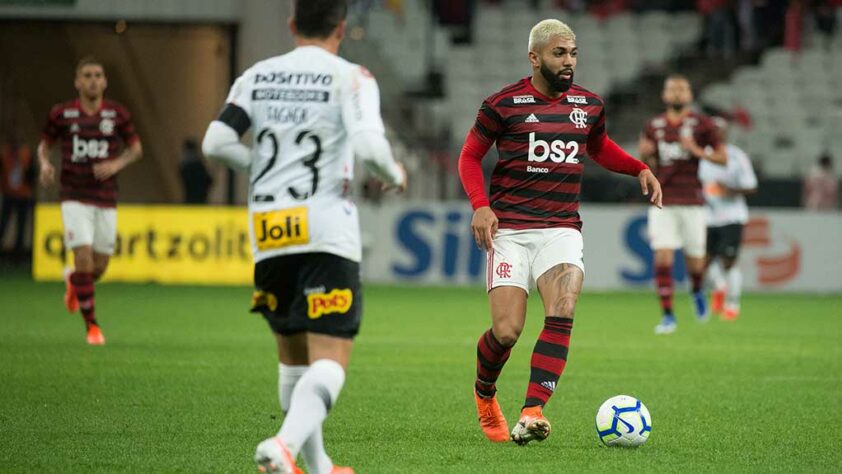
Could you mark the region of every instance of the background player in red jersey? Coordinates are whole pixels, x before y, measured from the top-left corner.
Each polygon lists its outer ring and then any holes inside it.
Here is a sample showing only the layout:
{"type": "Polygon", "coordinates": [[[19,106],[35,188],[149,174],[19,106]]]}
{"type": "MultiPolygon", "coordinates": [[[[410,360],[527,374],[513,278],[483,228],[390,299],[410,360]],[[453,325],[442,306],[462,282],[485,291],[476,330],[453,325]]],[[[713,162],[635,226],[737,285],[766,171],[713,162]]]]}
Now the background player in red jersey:
{"type": "Polygon", "coordinates": [[[459,161],[460,178],[475,211],[472,222],[472,229],[478,245],[488,251],[487,286],[491,310],[492,327],[479,338],[475,397],[481,428],[490,441],[501,442],[509,440],[508,426],[497,401],[495,383],[524,326],[528,292],[532,282],[536,284],[544,304],[545,323],[532,354],[530,378],[520,419],[511,432],[511,439],[519,444],[545,439],[550,434],[550,424],[541,412],[554,390],[566,363],[575,307],[584,277],[583,248],[578,203],[585,154],[609,170],[638,177],[644,194],[651,194],[651,203],[661,206],[661,187],[646,165],[627,154],[606,135],[604,103],[599,96],[572,83],[578,55],[574,32],[559,20],[542,20],[530,32],[528,53],[533,75],[506,87],[483,102],[475,124],[468,134],[459,161]],[[492,174],[490,199],[486,197],[480,161],[495,141],[500,159],[492,174]]]}
{"type": "Polygon", "coordinates": [[[657,334],[668,334],[674,332],[677,326],[672,306],[673,287],[672,274],[675,249],[683,249],[691,282],[695,312],[699,321],[706,321],[708,317],[706,304],[702,289],[705,264],[706,242],[706,223],[702,185],[697,174],[700,160],[707,160],[719,164],[726,164],[727,158],[724,145],[720,142],[716,128],[710,118],[692,110],[693,94],[689,81],[682,75],[671,75],[665,80],[662,98],[667,107],[666,112],[655,117],[648,122],[640,140],[640,156],[653,168],[664,189],[664,209],[650,208],[648,218],[650,244],[654,251],[656,284],[664,317],[655,330],[657,334]]]}
{"type": "Polygon", "coordinates": [[[128,165],[141,158],[142,148],[129,113],[123,106],[102,98],[108,82],[101,61],[89,57],[81,60],[76,67],[75,87],[79,92],[79,99],[56,105],[51,109],[38,150],[40,166],[40,181],[43,186],[49,186],[55,182],[55,170],[50,160],[51,147],[59,143],[61,154],[60,195],[65,244],[74,254],[74,271],[66,273],[65,303],[70,313],[80,310],[85,321],[88,344],[105,344],[105,339],[95,317],[94,282],[103,275],[114,250],[116,235],[116,220],[117,174],[128,165]]]}

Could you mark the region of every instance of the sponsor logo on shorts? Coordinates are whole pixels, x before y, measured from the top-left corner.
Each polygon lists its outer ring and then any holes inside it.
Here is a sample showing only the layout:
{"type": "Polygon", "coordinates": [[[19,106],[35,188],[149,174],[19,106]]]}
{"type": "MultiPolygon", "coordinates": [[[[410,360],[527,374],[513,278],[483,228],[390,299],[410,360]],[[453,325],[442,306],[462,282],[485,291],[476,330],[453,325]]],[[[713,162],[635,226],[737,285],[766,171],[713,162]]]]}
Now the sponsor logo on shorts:
{"type": "Polygon", "coordinates": [[[500,262],[496,269],[496,273],[499,278],[511,278],[511,272],[512,266],[506,262],[500,262]]]}
{"type": "Polygon", "coordinates": [[[328,293],[312,293],[307,295],[308,309],[308,315],[310,319],[317,319],[325,315],[337,313],[344,314],[348,312],[353,302],[353,292],[349,289],[335,289],[328,293]]]}
{"type": "Polygon", "coordinates": [[[252,297],[251,310],[254,311],[259,309],[263,307],[267,308],[271,311],[276,311],[278,304],[277,298],[274,294],[261,290],[254,290],[252,297]]]}
{"type": "Polygon", "coordinates": [[[253,216],[254,234],[256,245],[259,251],[281,248],[289,246],[305,244],[309,242],[309,234],[307,214],[307,208],[302,206],[294,208],[264,212],[255,212],[253,216]]]}

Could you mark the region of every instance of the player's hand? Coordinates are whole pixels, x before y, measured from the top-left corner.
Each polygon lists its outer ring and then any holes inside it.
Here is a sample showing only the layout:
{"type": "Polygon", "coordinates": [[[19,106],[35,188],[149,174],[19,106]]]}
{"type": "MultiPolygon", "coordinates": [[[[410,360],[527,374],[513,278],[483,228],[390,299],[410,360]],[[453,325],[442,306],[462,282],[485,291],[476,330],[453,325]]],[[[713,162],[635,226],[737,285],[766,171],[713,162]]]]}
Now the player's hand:
{"type": "Polygon", "coordinates": [[[638,177],[640,182],[641,188],[643,195],[650,196],[650,202],[659,208],[662,208],[662,192],[660,184],[654,175],[648,168],[639,173],[638,177]]]}
{"type": "Polygon", "coordinates": [[[408,181],[408,176],[405,168],[402,163],[398,162],[397,164],[401,172],[402,176],[402,180],[400,184],[396,185],[388,185],[384,183],[382,187],[383,191],[389,191],[394,190],[398,193],[402,193],[406,190],[408,181]]]}
{"type": "Polygon", "coordinates": [[[51,163],[47,162],[41,162],[39,177],[39,182],[43,187],[47,187],[51,185],[55,182],[55,168],[51,163]]]}
{"type": "Polygon", "coordinates": [[[694,137],[692,130],[688,128],[689,129],[683,129],[680,133],[680,142],[683,148],[688,151],[693,155],[699,157],[703,156],[705,154],[703,149],[699,146],[694,137]]]}
{"type": "Polygon", "coordinates": [[[490,207],[486,206],[477,209],[474,213],[471,224],[472,231],[477,245],[482,249],[488,251],[493,248],[493,239],[497,232],[498,228],[498,219],[490,207]]]}
{"type": "Polygon", "coordinates": [[[645,157],[650,157],[655,155],[657,151],[656,144],[652,141],[642,136],[640,137],[639,144],[639,152],[640,156],[645,157]]]}
{"type": "Polygon", "coordinates": [[[110,160],[96,163],[93,166],[93,173],[95,178],[100,181],[104,181],[110,178],[118,173],[122,167],[121,166],[118,160],[110,160]]]}

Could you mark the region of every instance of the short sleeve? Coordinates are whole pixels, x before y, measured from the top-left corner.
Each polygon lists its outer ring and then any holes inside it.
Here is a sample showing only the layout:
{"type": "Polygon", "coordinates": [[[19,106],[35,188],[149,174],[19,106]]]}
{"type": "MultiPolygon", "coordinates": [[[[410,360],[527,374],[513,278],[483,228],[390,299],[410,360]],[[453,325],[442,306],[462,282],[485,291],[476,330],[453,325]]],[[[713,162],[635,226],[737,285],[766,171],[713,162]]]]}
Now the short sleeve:
{"type": "Polygon", "coordinates": [[[470,132],[476,136],[486,144],[492,144],[502,134],[503,128],[503,121],[501,116],[492,103],[486,99],[481,105],[474,124],[470,132]]]}
{"type": "Polygon", "coordinates": [[[385,131],[380,109],[380,98],[379,87],[374,77],[365,67],[355,65],[350,68],[349,74],[343,79],[340,97],[343,123],[349,137],[353,136],[358,133],[368,131],[380,133],[384,133],[385,131]]]}
{"type": "Polygon", "coordinates": [[[606,129],[606,113],[604,107],[602,107],[599,114],[598,118],[591,130],[588,137],[588,143],[600,143],[604,139],[607,134],[606,129]]]}
{"type": "Polygon", "coordinates": [[[701,129],[697,135],[699,141],[698,145],[703,148],[707,147],[716,148],[720,145],[720,141],[716,126],[710,118],[704,117],[701,121],[701,129]]]}
{"type": "Polygon", "coordinates": [[[241,109],[251,118],[252,116],[252,106],[251,89],[249,82],[249,71],[246,71],[243,75],[236,79],[229,92],[226,103],[235,105],[241,109]]]}
{"type": "Polygon", "coordinates": [[[59,122],[59,118],[64,108],[59,105],[55,105],[50,111],[46,122],[42,131],[42,138],[49,144],[54,143],[59,137],[61,132],[59,122]]]}
{"type": "Polygon", "coordinates": [[[120,118],[117,130],[119,135],[126,144],[130,145],[138,141],[139,138],[136,132],[131,113],[126,109],[121,106],[119,110],[120,118]]]}
{"type": "Polygon", "coordinates": [[[754,171],[750,160],[747,154],[741,150],[738,150],[739,160],[739,168],[737,176],[738,180],[739,189],[753,189],[757,187],[758,183],[756,175],[754,171]]]}
{"type": "Polygon", "coordinates": [[[243,75],[236,79],[230,90],[225,104],[219,114],[216,120],[225,124],[232,128],[241,137],[252,125],[252,87],[250,87],[249,71],[246,71],[243,75]]]}

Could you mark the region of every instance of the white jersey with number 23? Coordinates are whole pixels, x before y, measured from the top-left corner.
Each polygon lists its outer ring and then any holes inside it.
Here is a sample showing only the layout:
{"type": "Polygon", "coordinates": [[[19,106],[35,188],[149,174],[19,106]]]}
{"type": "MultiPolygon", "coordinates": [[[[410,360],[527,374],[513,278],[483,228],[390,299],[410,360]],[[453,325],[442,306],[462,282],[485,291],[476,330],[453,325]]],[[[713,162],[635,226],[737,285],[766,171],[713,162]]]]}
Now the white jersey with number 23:
{"type": "Polygon", "coordinates": [[[378,86],[372,75],[363,67],[349,62],[319,47],[303,46],[283,55],[258,62],[237,79],[226,101],[247,113],[253,138],[249,198],[250,230],[255,261],[286,254],[325,252],[360,262],[361,250],[358,211],[350,195],[350,183],[353,178],[354,160],[351,138],[361,132],[384,133],[378,86]]]}

